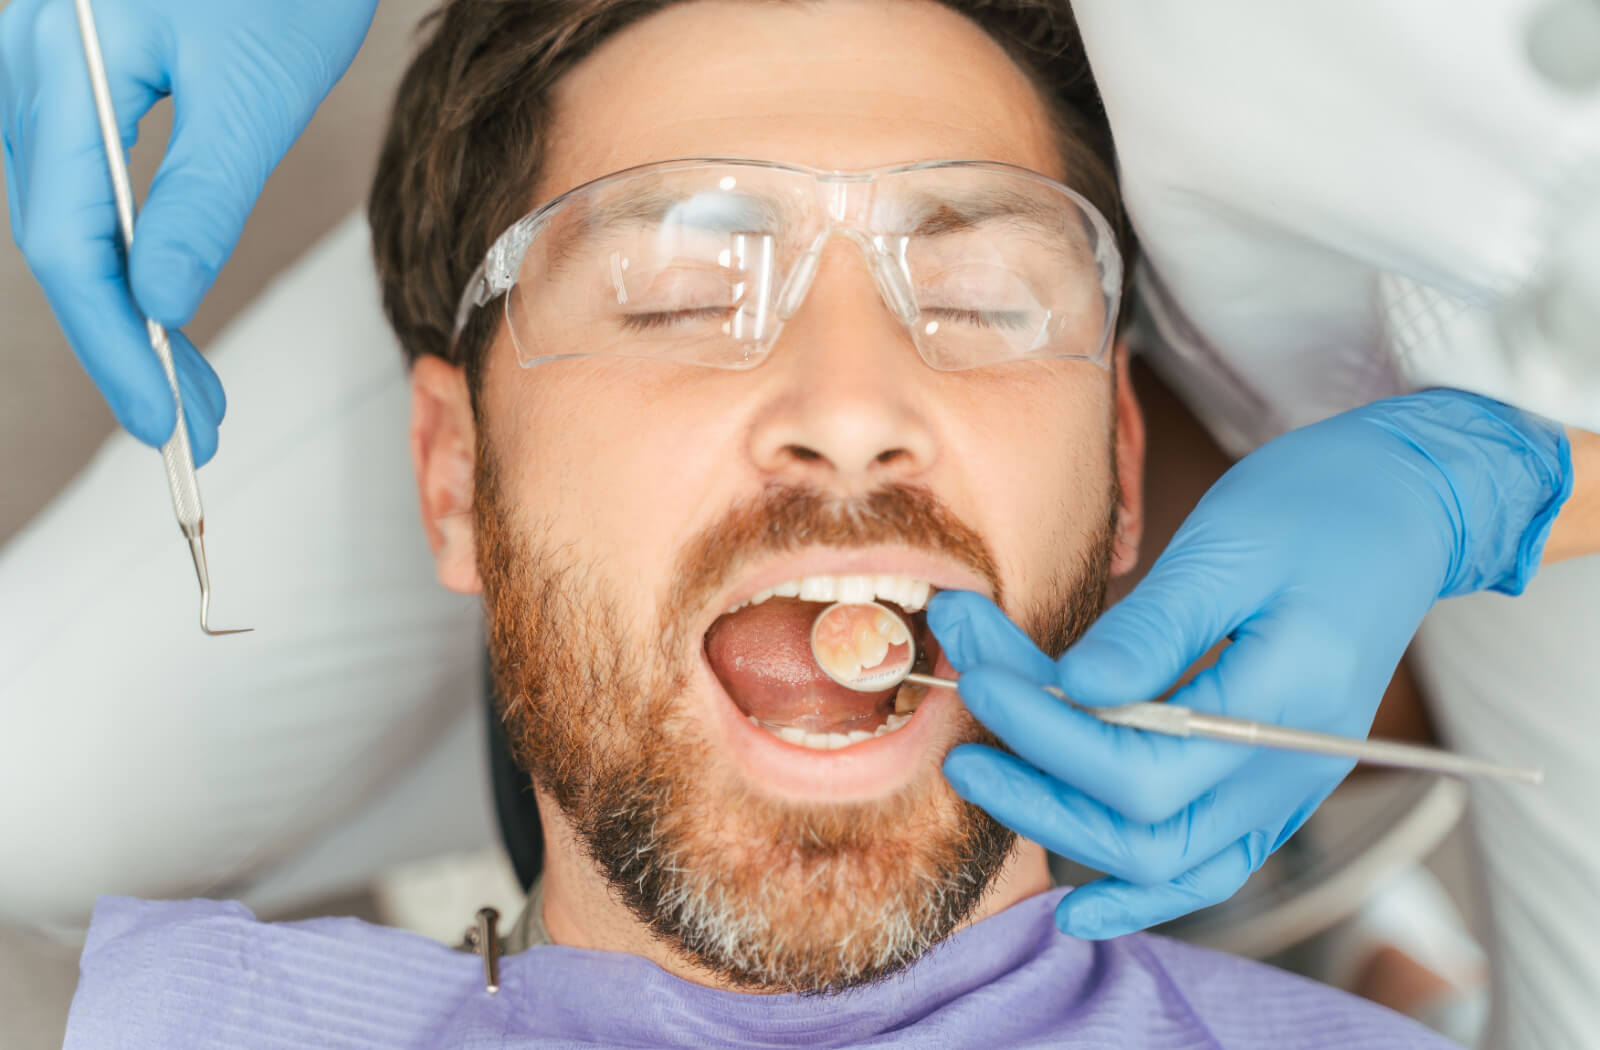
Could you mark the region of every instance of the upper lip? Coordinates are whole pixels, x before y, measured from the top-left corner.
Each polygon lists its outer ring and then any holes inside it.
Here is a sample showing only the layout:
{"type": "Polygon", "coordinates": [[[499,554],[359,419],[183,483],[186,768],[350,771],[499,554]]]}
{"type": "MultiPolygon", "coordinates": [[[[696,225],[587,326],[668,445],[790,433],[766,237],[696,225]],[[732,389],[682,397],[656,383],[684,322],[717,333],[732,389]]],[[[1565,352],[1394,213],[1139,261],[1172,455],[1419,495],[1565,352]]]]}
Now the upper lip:
{"type": "Polygon", "coordinates": [[[737,580],[712,599],[702,633],[728,609],[761,591],[788,580],[811,575],[901,575],[927,581],[937,590],[970,590],[993,598],[993,588],[980,573],[939,553],[902,546],[877,546],[864,548],[816,548],[748,566],[737,580]]]}

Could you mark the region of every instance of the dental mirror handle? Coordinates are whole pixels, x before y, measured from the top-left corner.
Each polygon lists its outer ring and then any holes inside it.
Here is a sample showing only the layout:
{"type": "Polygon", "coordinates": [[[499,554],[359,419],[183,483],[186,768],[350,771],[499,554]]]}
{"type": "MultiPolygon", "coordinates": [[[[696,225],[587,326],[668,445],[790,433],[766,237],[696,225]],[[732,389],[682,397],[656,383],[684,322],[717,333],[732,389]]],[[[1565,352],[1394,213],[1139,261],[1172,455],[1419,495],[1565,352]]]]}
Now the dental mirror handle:
{"type": "MultiPolygon", "coordinates": [[[[1102,721],[1177,737],[1202,737],[1256,746],[1353,758],[1370,764],[1448,774],[1460,777],[1483,776],[1537,785],[1543,783],[1543,771],[1471,758],[1432,748],[1383,740],[1357,739],[1243,719],[1199,713],[1187,707],[1159,702],[1142,702],[1113,707],[1091,707],[1074,703],[1058,688],[1046,685],[1044,690],[1102,721]]],[[[932,687],[956,688],[957,680],[911,672],[905,680],[932,687]]]]}
{"type": "MultiPolygon", "coordinates": [[[[174,509],[181,530],[190,547],[201,595],[200,627],[208,636],[242,633],[251,629],[218,630],[208,627],[210,584],[203,543],[204,522],[199,488],[172,351],[166,331],[160,324],[146,317],[148,337],[169,384],[176,411],[175,429],[161,451],[174,509]]],[[[105,149],[126,264],[131,265],[134,230],[133,194],[90,0],[75,0],[75,7],[100,128],[105,149]]]]}

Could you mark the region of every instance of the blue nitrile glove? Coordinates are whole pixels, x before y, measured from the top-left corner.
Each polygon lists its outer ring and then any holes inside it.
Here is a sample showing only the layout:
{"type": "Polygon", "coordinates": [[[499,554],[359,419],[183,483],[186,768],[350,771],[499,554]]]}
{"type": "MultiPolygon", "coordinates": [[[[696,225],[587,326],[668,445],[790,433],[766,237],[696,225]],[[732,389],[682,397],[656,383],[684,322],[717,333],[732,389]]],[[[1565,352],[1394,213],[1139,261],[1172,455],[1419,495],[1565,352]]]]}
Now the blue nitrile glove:
{"type": "Polygon", "coordinates": [[[1056,912],[1060,929],[1082,937],[1108,937],[1140,929],[1224,900],[1299,827],[1353,765],[1347,760],[1151,734],[1107,724],[1057,701],[1038,686],[1052,682],[1082,705],[1113,705],[1156,698],[1218,640],[1233,639],[1219,660],[1171,698],[1197,710],[1352,736],[1365,736],[1384,690],[1423,616],[1437,598],[1487,589],[1518,594],[1537,568],[1550,525],[1571,488],[1571,452],[1561,428],[1491,400],[1454,391],[1436,390],[1378,402],[1279,437],[1239,462],[1207,493],[1140,584],[1099,620],[1058,662],[1048,658],[988,600],[967,592],[939,593],[928,606],[928,622],[956,670],[964,703],[1015,755],[973,744],[953,749],[943,771],[959,793],[1026,837],[1109,876],[1068,893],[1056,912]]]}
{"type": "MultiPolygon", "coordinates": [[[[353,58],[372,20],[377,0],[95,0],[94,12],[124,145],[135,142],[138,122],[160,97],[173,96],[174,124],[167,152],[137,222],[131,264],[132,290],[140,312],[169,327],[195,458],[203,463],[214,453],[225,402],[217,375],[177,329],[188,322],[237,242],[248,214],[269,175],[353,58]]],[[[107,166],[72,0],[12,0],[0,14],[0,126],[12,232],[81,362],[123,426],[148,445],[164,444],[175,424],[171,392],[130,297],[107,166]]]]}

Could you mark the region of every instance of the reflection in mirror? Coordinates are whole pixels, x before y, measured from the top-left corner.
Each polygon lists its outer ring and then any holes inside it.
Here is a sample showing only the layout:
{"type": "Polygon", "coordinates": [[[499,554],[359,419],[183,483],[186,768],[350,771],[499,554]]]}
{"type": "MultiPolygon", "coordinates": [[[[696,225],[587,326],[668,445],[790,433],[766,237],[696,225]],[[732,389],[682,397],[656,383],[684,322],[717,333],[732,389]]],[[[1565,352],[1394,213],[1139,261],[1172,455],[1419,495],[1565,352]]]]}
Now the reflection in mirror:
{"type": "Polygon", "coordinates": [[[832,680],[851,689],[863,692],[878,692],[897,686],[911,672],[916,658],[915,646],[909,626],[897,612],[877,602],[831,604],[818,615],[811,630],[811,647],[818,664],[832,680]]]}

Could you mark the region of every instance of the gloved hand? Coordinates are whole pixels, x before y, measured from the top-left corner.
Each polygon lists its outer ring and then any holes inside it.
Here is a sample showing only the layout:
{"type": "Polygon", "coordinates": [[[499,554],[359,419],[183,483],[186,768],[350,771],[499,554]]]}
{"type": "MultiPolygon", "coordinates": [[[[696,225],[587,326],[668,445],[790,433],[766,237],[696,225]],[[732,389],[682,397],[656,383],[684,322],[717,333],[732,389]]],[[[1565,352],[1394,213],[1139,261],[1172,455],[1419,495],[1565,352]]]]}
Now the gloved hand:
{"type": "Polygon", "coordinates": [[[230,254],[265,180],[352,60],[373,18],[377,0],[96,0],[94,11],[124,145],[135,142],[138,122],[159,98],[171,94],[176,118],[168,149],[136,225],[129,286],[116,225],[112,191],[72,0],[12,0],[0,14],[0,124],[12,232],[81,362],[124,427],[148,445],[164,444],[175,424],[175,407],[163,373],[135,308],[169,328],[196,460],[203,463],[214,453],[225,402],[216,374],[177,329],[188,322],[230,254]]]}
{"type": "Polygon", "coordinates": [[[1549,528],[1572,485],[1570,449],[1561,428],[1488,399],[1444,389],[1377,402],[1279,437],[1239,462],[1206,494],[1139,585],[1055,662],[1047,657],[988,600],[966,592],[940,593],[928,605],[928,621],[952,665],[962,673],[960,693],[970,711],[1016,754],[970,744],[949,753],[943,771],[960,794],[1030,840],[1108,875],[1065,895],[1056,922],[1068,934],[1097,938],[1131,932],[1224,900],[1297,829],[1350,769],[1349,760],[1155,735],[1103,723],[1052,698],[1038,686],[1051,682],[1085,706],[1122,704],[1157,697],[1218,640],[1233,639],[1219,660],[1171,698],[1193,709],[1351,736],[1365,736],[1386,686],[1424,614],[1437,598],[1488,589],[1518,594],[1536,569],[1549,528]]]}

